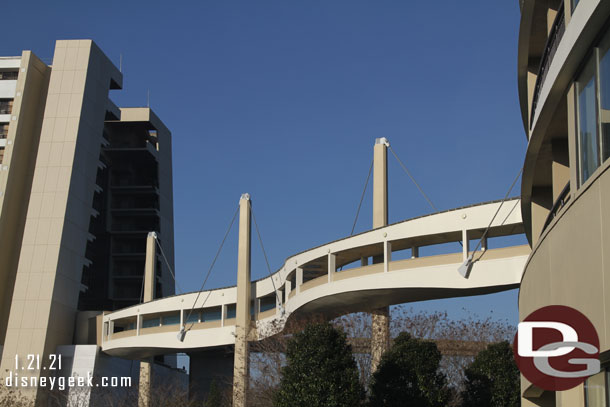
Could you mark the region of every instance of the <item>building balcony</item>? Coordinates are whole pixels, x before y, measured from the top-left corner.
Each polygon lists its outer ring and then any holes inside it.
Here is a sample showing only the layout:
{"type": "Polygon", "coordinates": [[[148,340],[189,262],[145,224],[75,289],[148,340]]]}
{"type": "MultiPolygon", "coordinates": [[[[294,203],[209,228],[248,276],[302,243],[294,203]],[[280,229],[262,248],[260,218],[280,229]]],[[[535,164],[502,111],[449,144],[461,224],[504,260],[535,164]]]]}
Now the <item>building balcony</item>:
{"type": "Polygon", "coordinates": [[[533,124],[535,115],[534,115],[538,101],[540,91],[546,79],[550,67],[557,50],[559,44],[565,32],[565,16],[563,3],[561,4],[558,11],[550,31],[548,37],[541,59],[534,88],[534,92],[531,106],[530,123],[529,122],[530,128],[533,124]]]}

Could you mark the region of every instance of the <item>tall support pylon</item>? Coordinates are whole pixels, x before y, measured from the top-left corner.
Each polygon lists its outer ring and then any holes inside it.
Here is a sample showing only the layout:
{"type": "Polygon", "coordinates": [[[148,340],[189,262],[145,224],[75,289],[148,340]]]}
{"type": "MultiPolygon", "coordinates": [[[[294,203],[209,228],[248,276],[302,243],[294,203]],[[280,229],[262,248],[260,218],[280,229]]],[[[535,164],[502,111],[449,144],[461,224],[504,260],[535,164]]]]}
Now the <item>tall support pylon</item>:
{"type": "MultiPolygon", "coordinates": [[[[156,253],[156,240],[157,236],[155,232],[150,232],[147,237],[145,266],[143,288],[143,302],[148,302],[153,300],[155,296],[156,253]]],[[[138,407],[151,407],[151,402],[152,368],[153,361],[150,357],[149,359],[140,361],[139,388],[138,407]]],[[[140,318],[137,323],[141,323],[140,318]]]]}
{"type": "MultiPolygon", "coordinates": [[[[378,138],[375,142],[374,150],[373,201],[373,228],[377,228],[387,226],[388,222],[388,194],[387,171],[387,150],[389,143],[386,138],[378,138]]],[[[371,315],[372,322],[371,343],[371,371],[376,372],[384,352],[388,350],[389,346],[389,323],[390,319],[388,306],[372,310],[371,315]]],[[[383,257],[389,257],[391,250],[388,242],[384,242],[384,253],[380,256],[375,256],[372,263],[382,263],[389,260],[383,257]]]]}
{"type": "Polygon", "coordinates": [[[240,207],[238,253],[237,299],[236,312],[236,334],[234,360],[233,393],[233,407],[245,407],[247,402],[247,392],[249,377],[249,357],[248,338],[250,330],[251,320],[250,314],[251,292],[251,203],[249,194],[242,195],[239,203],[240,207]]]}

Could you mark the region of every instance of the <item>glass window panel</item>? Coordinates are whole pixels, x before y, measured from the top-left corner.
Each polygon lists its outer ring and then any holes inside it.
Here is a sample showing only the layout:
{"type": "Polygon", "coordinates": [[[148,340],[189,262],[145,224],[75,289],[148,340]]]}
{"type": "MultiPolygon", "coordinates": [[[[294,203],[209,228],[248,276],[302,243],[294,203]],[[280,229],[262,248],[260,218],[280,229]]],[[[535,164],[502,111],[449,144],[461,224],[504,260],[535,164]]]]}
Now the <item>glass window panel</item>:
{"type": "Polygon", "coordinates": [[[581,74],[577,81],[578,128],[580,169],[580,179],[582,185],[599,166],[599,151],[597,127],[595,72],[594,58],[591,58],[585,69],[581,74]]]}
{"type": "Polygon", "coordinates": [[[264,312],[268,310],[274,309],[276,306],[276,300],[275,296],[273,297],[264,297],[260,299],[260,312],[264,312]]]}
{"type": "Polygon", "coordinates": [[[236,305],[234,304],[230,304],[232,305],[227,305],[226,314],[227,312],[226,317],[228,319],[237,317],[236,316],[236,305]]]}
{"type": "Polygon", "coordinates": [[[600,85],[600,116],[602,132],[602,162],[610,157],[610,31],[602,41],[599,48],[600,61],[599,65],[600,85]]]}
{"type": "Polygon", "coordinates": [[[180,315],[178,314],[174,314],[176,315],[171,315],[163,316],[162,323],[164,325],[179,325],[180,323],[180,315]]]}
{"type": "Polygon", "coordinates": [[[186,319],[186,323],[198,323],[199,321],[199,312],[197,312],[193,311],[190,315],[186,314],[187,315],[186,319]]]}
{"type": "Polygon", "coordinates": [[[579,0],[572,0],[572,8],[571,6],[572,12],[573,12],[578,4],[579,2],[579,0]]]}
{"type": "Polygon", "coordinates": [[[219,307],[214,307],[216,308],[205,309],[203,310],[202,315],[202,321],[208,322],[209,321],[214,321],[221,320],[221,308],[219,307]]]}
{"type": "Polygon", "coordinates": [[[585,382],[585,403],[586,407],[606,407],[606,378],[605,380],[606,373],[603,369],[601,372],[588,378],[585,382]]]}
{"type": "Polygon", "coordinates": [[[143,328],[158,327],[160,324],[160,318],[156,317],[158,318],[154,318],[144,319],[142,325],[143,328]]]}

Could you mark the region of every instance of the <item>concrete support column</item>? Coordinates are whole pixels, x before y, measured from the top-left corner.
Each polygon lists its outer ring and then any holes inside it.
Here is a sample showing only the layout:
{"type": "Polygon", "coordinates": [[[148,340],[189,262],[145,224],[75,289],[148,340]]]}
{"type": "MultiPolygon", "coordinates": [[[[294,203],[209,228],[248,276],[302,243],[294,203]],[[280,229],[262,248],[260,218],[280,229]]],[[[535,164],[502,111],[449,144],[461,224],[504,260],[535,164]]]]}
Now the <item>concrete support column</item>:
{"type": "Polygon", "coordinates": [[[411,258],[414,259],[419,257],[419,247],[413,246],[411,249],[412,253],[411,258]]]}
{"type": "Polygon", "coordinates": [[[328,257],[328,281],[329,283],[333,281],[336,270],[336,255],[329,252],[328,257]]]}
{"type": "Polygon", "coordinates": [[[148,407],[152,405],[150,396],[152,379],[152,372],[153,358],[148,358],[140,362],[139,383],[139,388],[138,407],[148,407]]]}
{"type": "MultiPolygon", "coordinates": [[[[384,138],[376,139],[374,148],[373,201],[373,228],[377,228],[387,226],[388,222],[387,157],[388,140],[384,138]]],[[[372,322],[371,343],[371,372],[375,372],[379,365],[382,355],[389,349],[389,307],[386,306],[378,309],[374,309],[371,313],[372,322]]],[[[383,260],[377,256],[373,257],[373,263],[384,261],[384,272],[388,269],[388,242],[385,242],[383,260]]],[[[389,251],[391,254],[391,245],[389,251]]]]}
{"type": "Polygon", "coordinates": [[[251,320],[250,313],[251,291],[251,273],[250,269],[251,263],[251,204],[249,194],[243,194],[240,200],[239,236],[238,245],[238,266],[237,289],[236,322],[236,334],[234,364],[233,385],[233,407],[245,407],[247,403],[247,393],[249,378],[249,359],[248,338],[251,320]]]}
{"type": "MultiPolygon", "coordinates": [[[[150,232],[147,237],[145,266],[144,275],[143,302],[148,302],[153,300],[155,296],[156,262],[156,240],[157,236],[155,232],[150,232]]],[[[151,406],[150,394],[152,381],[152,367],[153,361],[151,357],[140,362],[139,386],[138,391],[139,391],[138,404],[139,407],[147,407],[151,406]]],[[[141,319],[139,315],[138,318],[137,334],[139,334],[141,319]]]]}
{"type": "Polygon", "coordinates": [[[553,204],[552,195],[552,187],[534,187],[532,190],[531,204],[532,246],[536,245],[540,237],[544,224],[553,204]]]}
{"type": "Polygon", "coordinates": [[[383,307],[381,308],[375,309],[371,312],[372,322],[371,347],[371,373],[376,371],[383,355],[389,348],[390,344],[389,325],[390,320],[389,307],[383,307]]]}
{"type": "Polygon", "coordinates": [[[361,260],[361,267],[367,266],[368,264],[368,257],[362,257],[361,260]]]}
{"type": "Polygon", "coordinates": [[[469,244],[468,231],[463,229],[462,234],[463,261],[465,261],[468,259],[470,249],[469,244]]]}
{"type": "Polygon", "coordinates": [[[384,241],[384,272],[389,272],[389,264],[391,261],[392,243],[388,241],[384,241]]]}
{"type": "Polygon", "coordinates": [[[570,180],[570,169],[568,145],[568,139],[556,139],[552,141],[552,188],[553,202],[555,202],[559,197],[565,186],[570,180]]]}
{"type": "Polygon", "coordinates": [[[144,283],[143,302],[148,302],[154,300],[155,295],[156,254],[156,240],[157,236],[155,232],[150,232],[147,237],[145,266],[144,275],[144,283]]]}
{"type": "Polygon", "coordinates": [[[301,267],[297,267],[296,272],[296,294],[299,294],[300,292],[300,287],[303,283],[303,270],[301,267]]]}
{"type": "Polygon", "coordinates": [[[388,195],[387,184],[387,148],[389,144],[385,138],[377,139],[376,140],[374,148],[373,187],[373,228],[387,226],[388,222],[388,204],[387,199],[388,195]]]}

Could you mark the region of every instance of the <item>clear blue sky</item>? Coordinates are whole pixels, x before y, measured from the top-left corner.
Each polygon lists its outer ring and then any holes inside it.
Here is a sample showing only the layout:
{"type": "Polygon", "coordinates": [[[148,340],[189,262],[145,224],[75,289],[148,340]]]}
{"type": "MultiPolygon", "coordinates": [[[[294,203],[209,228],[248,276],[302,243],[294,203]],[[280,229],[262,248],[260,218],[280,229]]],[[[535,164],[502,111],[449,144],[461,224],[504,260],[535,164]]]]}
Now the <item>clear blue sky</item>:
{"type": "MultiPolygon", "coordinates": [[[[100,1],[13,2],[3,7],[3,33],[0,55],[16,55],[27,48],[46,59],[52,56],[55,39],[92,38],[117,65],[123,54],[124,90],[111,92],[114,101],[121,106],[144,106],[150,89],[151,106],[173,132],[176,263],[179,285],[190,291],[198,289],[243,191],[250,193],[273,271],[291,254],[349,234],[372,154],[375,137],[386,137],[440,210],[501,198],[522,164],[526,144],[518,107],[516,66],[519,13],[518,1],[362,1],[358,0],[306,1],[217,1],[188,2],[100,1]]],[[[459,317],[462,307],[485,317],[489,314],[517,321],[517,291],[502,294],[461,300],[441,301],[415,305],[417,309],[447,309],[459,317]]],[[[392,158],[390,162],[390,222],[429,213],[429,207],[392,158]]],[[[208,284],[209,288],[233,284],[236,279],[236,233],[234,229],[208,284]]],[[[253,249],[253,279],[268,274],[258,245],[253,249]]],[[[364,203],[357,232],[372,226],[370,193],[364,203]]]]}

